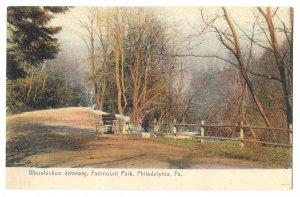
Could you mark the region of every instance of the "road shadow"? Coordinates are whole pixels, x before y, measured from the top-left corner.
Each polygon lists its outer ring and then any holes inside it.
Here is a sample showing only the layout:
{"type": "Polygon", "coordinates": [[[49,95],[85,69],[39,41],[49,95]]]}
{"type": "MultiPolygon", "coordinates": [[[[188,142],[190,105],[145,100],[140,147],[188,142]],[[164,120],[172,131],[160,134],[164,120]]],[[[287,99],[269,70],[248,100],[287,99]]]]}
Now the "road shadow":
{"type": "Polygon", "coordinates": [[[192,164],[192,156],[188,155],[187,155],[182,158],[178,159],[174,159],[168,158],[167,162],[169,163],[169,168],[172,169],[187,169],[191,168],[192,164]]]}
{"type": "MultiPolygon", "coordinates": [[[[107,168],[117,168],[112,164],[115,163],[116,163],[124,161],[128,161],[130,160],[139,158],[148,156],[150,154],[145,153],[141,153],[141,154],[125,157],[121,158],[108,161],[99,162],[91,163],[80,165],[73,166],[72,168],[85,167],[90,167],[88,166],[92,167],[95,166],[104,165],[106,169],[107,168]]],[[[123,167],[118,167],[121,168],[123,167]]]]}
{"type": "Polygon", "coordinates": [[[91,129],[74,128],[66,126],[59,126],[47,125],[39,123],[32,123],[21,126],[22,128],[10,132],[18,135],[7,140],[6,145],[6,167],[25,166],[31,166],[31,163],[25,163],[22,160],[26,157],[34,155],[41,153],[46,153],[58,151],[75,151],[84,149],[86,144],[91,141],[95,140],[95,131],[91,129]]]}

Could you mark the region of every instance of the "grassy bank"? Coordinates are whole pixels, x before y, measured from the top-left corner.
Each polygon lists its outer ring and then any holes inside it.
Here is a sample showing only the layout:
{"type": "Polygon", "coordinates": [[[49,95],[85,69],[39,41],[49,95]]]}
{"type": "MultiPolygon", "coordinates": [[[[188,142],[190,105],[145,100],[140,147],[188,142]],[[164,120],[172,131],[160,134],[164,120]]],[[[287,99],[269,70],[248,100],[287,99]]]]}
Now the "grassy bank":
{"type": "MultiPolygon", "coordinates": [[[[292,162],[291,149],[284,147],[273,147],[267,146],[255,145],[248,143],[245,147],[241,148],[237,142],[223,141],[218,141],[210,140],[202,144],[195,140],[181,139],[177,140],[164,138],[159,138],[155,139],[144,139],[147,140],[157,140],[175,147],[187,148],[187,149],[202,153],[206,155],[211,155],[220,156],[228,158],[238,159],[243,160],[259,162],[265,166],[271,166],[277,168],[288,168],[292,166],[292,162]]],[[[134,136],[131,137],[135,138],[134,136]]]]}

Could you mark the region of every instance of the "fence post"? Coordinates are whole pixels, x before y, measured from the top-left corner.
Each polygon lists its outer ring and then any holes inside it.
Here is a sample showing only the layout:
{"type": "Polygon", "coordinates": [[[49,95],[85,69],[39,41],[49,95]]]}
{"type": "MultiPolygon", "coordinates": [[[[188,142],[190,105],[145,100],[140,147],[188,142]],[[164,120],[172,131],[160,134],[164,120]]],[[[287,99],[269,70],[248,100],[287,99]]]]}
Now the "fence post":
{"type": "Polygon", "coordinates": [[[201,123],[202,127],[201,125],[200,131],[201,139],[200,138],[200,143],[204,143],[204,141],[205,131],[203,126],[204,124],[204,120],[202,120],[201,123]]]}
{"type": "Polygon", "coordinates": [[[176,140],[177,136],[177,129],[175,125],[177,121],[175,120],[177,119],[174,119],[174,123],[173,128],[174,139],[176,140]]]}
{"type": "Polygon", "coordinates": [[[292,127],[292,124],[289,124],[289,144],[292,145],[293,141],[292,127]]]}
{"type": "Polygon", "coordinates": [[[241,124],[240,131],[240,147],[244,147],[244,136],[243,125],[243,121],[241,121],[240,126],[241,124]]]}

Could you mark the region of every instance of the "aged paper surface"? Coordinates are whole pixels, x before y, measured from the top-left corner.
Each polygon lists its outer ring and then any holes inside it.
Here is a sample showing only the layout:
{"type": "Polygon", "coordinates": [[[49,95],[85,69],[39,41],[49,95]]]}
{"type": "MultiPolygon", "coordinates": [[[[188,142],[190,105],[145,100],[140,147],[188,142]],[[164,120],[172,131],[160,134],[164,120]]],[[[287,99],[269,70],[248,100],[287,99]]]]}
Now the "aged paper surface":
{"type": "Polygon", "coordinates": [[[292,169],[284,169],[238,170],[240,169],[232,170],[213,169],[207,170],[193,170],[149,169],[105,169],[97,168],[93,169],[85,168],[79,169],[75,168],[7,168],[6,181],[7,188],[12,189],[140,189],[179,190],[185,189],[192,190],[198,189],[201,190],[289,190],[292,186],[292,169]],[[45,175],[30,175],[30,170],[37,172],[34,172],[45,175]],[[74,175],[76,172],[80,172],[80,175],[74,175]]]}
{"type": "MultiPolygon", "coordinates": [[[[58,40],[62,43],[62,52],[54,62],[42,60],[36,70],[27,69],[26,79],[19,85],[15,79],[7,79],[7,88],[16,87],[16,90],[10,90],[7,97],[6,134],[6,189],[89,189],[178,190],[293,190],[292,143],[293,139],[292,124],[286,124],[285,116],[272,110],[276,110],[283,103],[264,100],[268,114],[277,132],[272,140],[273,130],[265,126],[266,116],[259,120],[261,109],[257,110],[249,92],[242,89],[244,79],[236,76],[236,71],[230,67],[231,60],[224,63],[218,55],[213,55],[219,60],[193,59],[199,56],[212,56],[198,53],[223,43],[214,36],[207,37],[202,40],[207,42],[204,49],[190,47],[193,40],[179,42],[178,46],[184,45],[184,50],[173,54],[164,53],[158,55],[166,57],[186,58],[192,56],[192,60],[183,59],[177,66],[178,74],[171,69],[167,72],[161,69],[169,63],[161,63],[159,58],[153,60],[155,66],[143,67],[136,69],[127,58],[139,51],[131,45],[122,45],[121,29],[109,32],[119,39],[109,47],[112,51],[101,58],[91,52],[86,39],[80,44],[80,36],[87,36],[79,31],[79,38],[74,35],[74,29],[79,29],[74,22],[74,16],[85,10],[99,17],[98,12],[90,8],[79,6],[58,14],[51,24],[63,28],[58,40]],[[99,63],[99,67],[105,63],[107,57],[111,57],[110,64],[130,68],[125,75],[124,83],[108,88],[103,110],[97,109],[97,88],[93,88],[90,72],[93,64],[90,59],[99,63]],[[148,85],[152,88],[150,92],[173,81],[176,81],[168,87],[180,93],[171,95],[174,100],[178,99],[178,103],[165,108],[167,91],[163,88],[156,92],[160,96],[160,100],[155,100],[157,96],[147,92],[148,85]],[[199,100],[194,101],[195,96],[189,91],[192,86],[185,86],[188,79],[196,83],[195,87],[205,88],[209,95],[205,97],[203,89],[197,89],[199,100]],[[225,125],[221,122],[236,122],[234,114],[248,109],[249,117],[242,117],[236,124],[225,125]],[[203,63],[202,71],[196,69],[185,75],[183,66],[187,61],[189,66],[198,66],[199,62],[203,63]],[[242,91],[245,96],[246,104],[236,110],[235,100],[242,91]],[[11,92],[18,91],[18,86],[27,92],[20,91],[24,98],[21,105],[11,92]],[[172,73],[176,78],[166,78],[156,83],[153,79],[163,73],[172,73]],[[142,88],[135,89],[139,95],[134,99],[132,84],[140,80],[142,88]],[[226,107],[209,105],[211,101],[216,104],[230,98],[234,97],[226,107]],[[72,85],[85,89],[78,95],[68,95],[76,89],[72,85]],[[130,100],[124,115],[120,112],[126,99],[130,100]],[[215,96],[224,91],[229,93],[218,100],[215,96]],[[47,90],[55,93],[55,98],[45,94],[47,90]],[[135,78],[134,72],[140,69],[145,69],[135,78]],[[135,110],[133,103],[137,98],[139,102],[135,110]],[[168,107],[172,108],[165,116],[168,107]],[[59,69],[61,75],[56,75],[59,69]],[[121,88],[120,93],[115,88],[121,88]],[[223,115],[220,121],[219,113],[223,115]],[[80,101],[73,101],[79,97],[80,101]],[[207,82],[208,75],[211,81],[207,82]],[[242,122],[248,118],[248,122],[242,122]],[[250,108],[258,111],[253,112],[250,108]]],[[[169,7],[156,9],[172,16],[179,21],[189,19],[194,23],[196,19],[196,14],[202,10],[196,7],[169,7]]],[[[157,37],[161,39],[160,26],[150,22],[149,18],[160,24],[152,9],[145,8],[144,12],[137,11],[140,17],[149,12],[140,28],[150,35],[144,42],[154,39],[151,35],[158,32],[157,37]]],[[[241,23],[251,30],[252,24],[248,24],[246,12],[252,9],[256,11],[256,7],[228,7],[228,11],[236,19],[240,19],[241,23]]],[[[119,23],[124,29],[141,23],[118,21],[122,14],[129,12],[112,7],[111,9],[117,13],[114,18],[108,14],[100,23],[109,31],[107,18],[119,23]]],[[[271,10],[288,24],[290,7],[280,7],[278,12],[276,7],[271,10]]],[[[176,31],[182,31],[183,38],[194,38],[191,30],[202,25],[183,28],[178,24],[179,28],[170,33],[180,34],[176,31]]],[[[252,44],[245,44],[245,51],[269,57],[262,49],[252,48],[252,44]]],[[[220,25],[219,34],[233,44],[234,31],[230,34],[220,25]]],[[[262,96],[267,95],[268,88],[264,89],[263,82],[257,80],[262,96]]],[[[96,35],[95,50],[101,50],[99,31],[96,35]]],[[[152,61],[153,54],[145,47],[145,60],[152,61]]],[[[226,9],[214,6],[208,13],[220,10],[226,16],[226,9]]],[[[280,34],[289,36],[291,32],[289,26],[280,34]]],[[[267,74],[264,78],[280,81],[276,77],[267,74]]],[[[271,92],[273,100],[280,99],[276,92],[271,92]]],[[[139,37],[137,32],[133,31],[134,36],[128,36],[128,40],[139,37]]],[[[99,81],[105,77],[95,69],[99,81]]],[[[252,55],[255,60],[267,61],[259,56],[252,55]]],[[[153,47],[166,47],[157,41],[153,47]]],[[[120,72],[111,67],[110,74],[120,72]]],[[[226,55],[226,43],[222,50],[226,55]]],[[[84,31],[86,24],[80,24],[84,31]]],[[[171,58],[167,61],[177,62],[171,58]]],[[[135,61],[139,61],[138,54],[135,61]]],[[[105,49],[100,54],[105,54],[105,49]]],[[[286,58],[287,53],[281,58],[286,58]]]]}

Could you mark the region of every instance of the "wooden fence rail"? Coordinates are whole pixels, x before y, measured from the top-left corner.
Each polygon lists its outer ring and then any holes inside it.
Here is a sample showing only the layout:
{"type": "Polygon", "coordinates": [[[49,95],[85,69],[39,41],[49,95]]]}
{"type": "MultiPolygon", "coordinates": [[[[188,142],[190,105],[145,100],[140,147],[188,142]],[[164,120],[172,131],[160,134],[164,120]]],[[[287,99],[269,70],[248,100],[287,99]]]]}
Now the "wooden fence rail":
{"type": "MultiPolygon", "coordinates": [[[[240,123],[240,125],[225,125],[209,124],[205,124],[203,120],[201,123],[193,123],[189,124],[183,123],[176,123],[176,120],[174,120],[174,123],[164,123],[160,125],[166,125],[171,126],[173,132],[171,133],[167,133],[164,135],[173,135],[175,140],[178,136],[190,136],[194,137],[200,141],[200,143],[204,143],[206,138],[207,139],[216,139],[234,141],[239,141],[241,147],[244,147],[245,143],[245,142],[261,144],[291,147],[292,145],[292,125],[289,125],[289,129],[283,128],[276,128],[264,127],[247,125],[243,125],[243,122],[240,123]],[[288,132],[289,134],[289,143],[287,144],[271,142],[269,142],[254,140],[245,139],[244,136],[244,130],[245,128],[258,129],[260,129],[268,131],[277,131],[288,132]],[[240,132],[239,133],[239,138],[215,137],[217,136],[205,136],[205,128],[207,128],[208,127],[216,127],[220,128],[225,127],[231,127],[239,128],[240,132]],[[200,133],[193,134],[181,133],[178,132],[178,126],[199,126],[200,128],[200,133]]],[[[156,138],[159,132],[159,128],[158,124],[155,120],[154,123],[154,134],[156,138]]]]}

